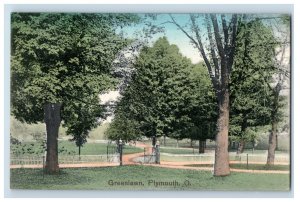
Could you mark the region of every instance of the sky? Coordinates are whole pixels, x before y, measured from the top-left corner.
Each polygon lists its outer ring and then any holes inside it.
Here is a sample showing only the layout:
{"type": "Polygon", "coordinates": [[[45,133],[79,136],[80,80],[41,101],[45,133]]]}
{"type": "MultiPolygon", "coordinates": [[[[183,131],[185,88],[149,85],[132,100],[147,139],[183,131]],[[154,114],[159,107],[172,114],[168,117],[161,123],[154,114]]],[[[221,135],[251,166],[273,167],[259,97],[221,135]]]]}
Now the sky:
{"type": "MultiPolygon", "coordinates": [[[[171,20],[168,14],[158,14],[156,20],[151,22],[155,25],[159,25],[165,27],[164,32],[162,33],[155,34],[152,39],[151,42],[155,41],[160,37],[166,36],[171,44],[176,44],[179,48],[181,53],[185,56],[191,59],[192,63],[197,63],[201,61],[202,61],[202,59],[199,54],[199,53],[191,44],[189,40],[185,34],[181,31],[177,29],[176,25],[170,23],[166,23],[166,22],[171,20]]],[[[137,24],[139,25],[127,27],[121,30],[124,32],[125,36],[131,37],[135,37],[135,34],[141,32],[145,26],[145,24],[137,24]]],[[[189,15],[187,14],[172,14],[178,23],[182,25],[186,24],[189,20],[189,15]]]]}

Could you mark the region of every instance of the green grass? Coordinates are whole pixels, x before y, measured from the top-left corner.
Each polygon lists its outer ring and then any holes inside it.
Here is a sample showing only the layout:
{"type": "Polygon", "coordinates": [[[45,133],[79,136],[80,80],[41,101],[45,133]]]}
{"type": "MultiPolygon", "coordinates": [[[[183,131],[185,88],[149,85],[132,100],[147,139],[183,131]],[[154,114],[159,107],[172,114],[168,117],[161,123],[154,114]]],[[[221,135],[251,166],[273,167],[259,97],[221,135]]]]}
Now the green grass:
{"type": "Polygon", "coordinates": [[[43,178],[41,169],[11,169],[11,189],[43,189],[62,190],[73,189],[78,190],[82,189],[95,190],[224,190],[247,191],[288,191],[290,182],[289,175],[285,174],[267,174],[233,173],[229,176],[225,177],[213,177],[211,172],[191,170],[173,169],[145,166],[117,166],[119,167],[96,168],[75,168],[61,169],[60,175],[45,175],[43,178]],[[152,184],[148,184],[148,180],[154,180],[158,182],[163,182],[167,181],[171,182],[175,180],[179,183],[179,186],[155,186],[152,184]],[[132,181],[140,182],[144,185],[134,186],[127,185],[121,186],[112,186],[108,184],[109,180],[116,182],[123,182],[132,181]],[[191,185],[185,186],[183,183],[188,181],[191,185]]]}
{"type": "MultiPolygon", "coordinates": [[[[213,163],[214,157],[213,153],[207,153],[199,155],[200,154],[191,154],[187,156],[183,156],[177,155],[175,154],[188,154],[178,150],[178,151],[174,149],[170,149],[169,154],[167,154],[163,152],[161,154],[161,161],[181,162],[184,161],[184,162],[191,161],[205,162],[209,161],[213,163]]],[[[267,158],[267,153],[257,153],[255,154],[249,154],[248,157],[249,162],[266,162],[267,158]]],[[[245,153],[239,156],[237,156],[235,152],[230,152],[229,156],[231,161],[241,161],[246,162],[247,160],[247,154],[245,153]]],[[[289,154],[287,153],[276,153],[275,162],[281,162],[288,163],[289,161],[289,154]]]]}
{"type": "Polygon", "coordinates": [[[194,149],[194,153],[192,147],[191,149],[173,148],[161,148],[160,151],[162,153],[178,154],[197,154],[198,152],[198,150],[196,149],[194,149]]]}
{"type": "Polygon", "coordinates": [[[196,161],[200,162],[207,161],[205,162],[210,161],[212,162],[213,160],[213,156],[198,155],[184,156],[170,156],[163,154],[161,154],[160,159],[161,157],[161,161],[179,162],[196,161]]]}
{"type": "MultiPolygon", "coordinates": [[[[180,148],[165,147],[161,147],[160,151],[163,153],[178,154],[199,154],[199,149],[197,147],[191,148],[184,148],[180,147],[180,148]]],[[[245,149],[243,154],[267,154],[267,150],[253,150],[255,151],[249,150],[247,149],[246,151],[245,149]]],[[[277,155],[278,154],[288,154],[288,152],[286,151],[275,151],[277,155]]],[[[235,150],[231,150],[231,151],[234,155],[236,152],[235,150]]]]}
{"type": "MultiPolygon", "coordinates": [[[[107,144],[101,143],[85,143],[81,149],[81,155],[96,155],[107,154],[107,144]]],[[[73,143],[75,142],[65,141],[60,141],[59,144],[59,148],[64,147],[65,147],[67,151],[72,151],[76,152],[77,155],[78,151],[78,147],[73,143]]],[[[125,154],[129,154],[134,153],[143,152],[143,149],[140,148],[127,145],[125,145],[124,148],[123,153],[125,154]]],[[[114,145],[111,147],[115,147],[114,145]]],[[[113,150],[113,148],[110,149],[113,150]]]]}
{"type": "MultiPolygon", "coordinates": [[[[29,142],[27,143],[22,143],[22,145],[12,145],[12,148],[14,151],[17,150],[21,153],[20,154],[25,156],[30,155],[35,155],[42,154],[41,143],[33,142],[29,142]],[[29,154],[27,150],[29,148],[33,151],[38,151],[32,154],[29,154]],[[22,152],[22,148],[25,149],[25,153],[22,152]]],[[[107,144],[101,143],[85,143],[81,149],[81,155],[96,155],[107,154],[107,144]]],[[[59,141],[58,143],[58,147],[59,155],[71,155],[78,154],[78,148],[75,144],[74,142],[66,141],[59,141]]],[[[136,147],[125,145],[124,148],[123,153],[126,154],[134,153],[143,152],[143,149],[136,147]]],[[[112,152],[113,150],[114,145],[110,147],[110,151],[112,152]]]]}
{"type": "MultiPolygon", "coordinates": [[[[290,169],[290,165],[272,165],[268,166],[263,164],[249,164],[248,167],[248,169],[253,170],[276,170],[289,171],[290,169]]],[[[242,169],[247,169],[247,164],[231,164],[230,166],[231,168],[242,169]]]]}
{"type": "MultiPolygon", "coordinates": [[[[230,168],[241,169],[258,170],[275,170],[288,171],[290,170],[290,166],[288,165],[277,165],[267,166],[263,164],[249,164],[247,169],[247,164],[230,164],[230,168]]],[[[184,166],[195,167],[213,167],[213,165],[211,164],[189,164],[184,166]]]]}
{"type": "MultiPolygon", "coordinates": [[[[159,140],[161,146],[164,147],[173,147],[174,149],[179,147],[186,148],[191,148],[190,139],[186,139],[180,140],[178,142],[178,146],[177,143],[176,139],[174,139],[170,138],[166,139],[166,143],[164,145],[164,141],[162,137],[161,137],[157,139],[159,140]]],[[[150,145],[152,144],[152,140],[145,140],[144,142],[150,145]]],[[[198,144],[197,145],[197,141],[194,141],[193,144],[194,147],[196,148],[198,144]]]]}
{"type": "MultiPolygon", "coordinates": [[[[268,151],[263,149],[255,149],[253,152],[252,149],[245,149],[243,153],[244,154],[267,154],[268,151]]],[[[282,151],[276,150],[275,153],[278,154],[289,154],[289,151],[282,151]]],[[[230,152],[235,153],[236,153],[236,150],[232,150],[231,148],[230,152]]]]}

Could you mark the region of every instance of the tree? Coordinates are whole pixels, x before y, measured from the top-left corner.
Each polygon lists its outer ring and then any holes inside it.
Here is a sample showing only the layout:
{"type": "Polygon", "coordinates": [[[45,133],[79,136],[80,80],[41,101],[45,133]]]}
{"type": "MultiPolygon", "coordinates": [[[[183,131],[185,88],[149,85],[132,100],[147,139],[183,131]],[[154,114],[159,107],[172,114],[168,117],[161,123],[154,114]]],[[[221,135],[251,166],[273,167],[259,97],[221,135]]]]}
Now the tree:
{"type": "Polygon", "coordinates": [[[189,74],[188,67],[191,66],[191,62],[180,54],[178,48],[174,45],[170,45],[165,37],[157,40],[152,47],[144,47],[138,57],[135,64],[135,70],[129,83],[128,86],[122,94],[122,97],[118,104],[116,112],[116,117],[112,124],[114,128],[108,131],[108,136],[113,136],[113,130],[119,131],[119,134],[123,134],[122,131],[128,130],[127,126],[134,126],[130,130],[135,131],[136,135],[142,136],[153,137],[168,136],[176,139],[180,139],[183,132],[191,123],[188,114],[191,81],[189,79],[189,74]],[[120,119],[129,124],[116,124],[120,119]]]}
{"type": "Polygon", "coordinates": [[[230,117],[230,132],[239,142],[239,146],[237,152],[239,154],[243,152],[245,145],[248,140],[253,141],[253,136],[249,133],[248,127],[253,127],[266,125],[270,123],[270,119],[272,107],[269,104],[268,99],[271,92],[266,86],[266,82],[271,82],[270,79],[274,72],[274,51],[276,43],[275,39],[271,30],[267,27],[258,19],[254,19],[247,22],[241,22],[238,31],[235,58],[233,69],[231,74],[230,91],[231,114],[230,117]]]}
{"type": "Polygon", "coordinates": [[[108,128],[105,132],[105,134],[109,139],[117,141],[121,139],[125,142],[134,141],[136,141],[141,138],[141,133],[139,130],[138,122],[131,118],[122,105],[118,105],[117,108],[114,113],[115,113],[113,121],[111,123],[108,128]]]}
{"type": "Polygon", "coordinates": [[[290,65],[290,57],[289,53],[290,45],[290,29],[291,17],[288,15],[281,15],[278,22],[277,18],[272,18],[272,20],[276,22],[270,23],[273,31],[274,36],[276,36],[277,46],[275,50],[274,65],[275,69],[275,73],[272,78],[274,80],[270,83],[267,83],[267,86],[271,92],[269,102],[272,107],[271,116],[271,132],[269,136],[269,145],[268,150],[267,165],[273,165],[275,158],[275,151],[277,143],[278,128],[279,122],[283,119],[284,112],[282,111],[285,104],[284,101],[287,96],[284,94],[284,90],[289,89],[290,65]]]}
{"type": "MultiPolygon", "coordinates": [[[[29,123],[34,123],[45,120],[47,131],[47,148],[46,167],[48,174],[57,173],[59,169],[58,164],[57,147],[58,128],[62,120],[66,126],[69,126],[68,133],[73,133],[77,118],[81,119],[77,123],[91,124],[86,128],[93,128],[95,117],[101,117],[104,112],[104,108],[99,103],[98,94],[113,87],[116,83],[110,73],[112,61],[114,60],[116,55],[127,42],[121,37],[114,33],[117,26],[124,26],[139,19],[134,15],[128,15],[68,13],[69,14],[57,13],[13,13],[11,17],[12,23],[12,51],[11,55],[12,99],[12,113],[18,120],[29,123]],[[93,106],[92,113],[87,121],[77,116],[82,112],[86,115],[89,111],[83,112],[84,108],[88,105],[93,106]]],[[[76,133],[74,137],[76,139],[79,133],[76,133]]],[[[82,132],[82,135],[86,132],[85,128],[82,132]]]]}
{"type": "Polygon", "coordinates": [[[190,40],[192,44],[196,47],[204,61],[209,73],[214,90],[217,98],[218,108],[217,132],[216,139],[214,174],[216,176],[225,176],[230,174],[229,163],[228,142],[229,120],[229,79],[234,59],[235,46],[238,22],[238,15],[236,14],[229,15],[221,14],[220,15],[214,14],[208,14],[202,15],[194,14],[190,14],[190,21],[188,24],[189,30],[182,25],[170,14],[171,21],[169,22],[176,25],[190,40]],[[206,34],[208,41],[208,47],[206,50],[205,44],[202,38],[202,34],[206,34]],[[205,28],[201,25],[205,22],[205,28]]]}
{"type": "MultiPolygon", "coordinates": [[[[278,125],[283,116],[283,109],[285,97],[281,92],[288,85],[286,81],[289,79],[289,56],[287,56],[286,51],[289,47],[289,22],[289,16],[272,16],[270,17],[257,17],[248,23],[244,23],[244,31],[241,32],[244,37],[244,46],[248,45],[241,57],[237,54],[236,59],[244,60],[243,61],[242,65],[247,66],[247,62],[250,64],[252,71],[243,72],[244,75],[251,75],[247,80],[248,89],[252,89],[253,93],[245,93],[249,96],[246,98],[247,102],[242,102],[244,110],[248,107],[249,111],[246,116],[251,119],[251,113],[252,115],[252,120],[248,120],[244,118],[243,130],[245,131],[248,125],[256,125],[271,124],[271,131],[269,141],[267,164],[270,165],[274,164],[275,151],[277,143],[277,137],[278,125]],[[255,80],[251,88],[250,85],[251,79],[255,80]],[[251,94],[255,95],[253,98],[249,97],[251,94]],[[283,20],[280,24],[277,19],[283,20]],[[250,110],[252,104],[253,109],[257,110],[250,110]],[[276,21],[272,23],[265,21],[276,21]],[[256,111],[254,115],[252,111],[256,111]],[[249,105],[250,101],[253,103],[249,105]]],[[[239,75],[238,81],[244,81],[239,75]]],[[[243,88],[242,92],[247,92],[247,90],[243,88]]],[[[238,45],[238,47],[244,47],[242,46],[238,45]]]]}
{"type": "Polygon", "coordinates": [[[73,103],[71,103],[63,109],[65,114],[64,116],[67,121],[63,124],[67,129],[66,133],[68,134],[66,135],[71,135],[72,137],[71,141],[74,141],[76,145],[78,148],[78,154],[80,157],[81,153],[81,147],[87,142],[87,138],[89,134],[89,132],[99,124],[99,118],[104,118],[105,113],[103,113],[103,109],[97,105],[91,105],[87,104],[88,100],[88,99],[82,97],[80,102],[76,101],[75,99],[73,103]]]}
{"type": "Polygon", "coordinates": [[[194,65],[189,69],[190,73],[189,78],[191,82],[189,98],[190,102],[188,115],[192,124],[192,126],[185,131],[185,138],[190,138],[192,142],[192,140],[199,140],[199,153],[205,153],[206,141],[208,139],[214,139],[217,119],[217,109],[216,98],[209,77],[209,75],[205,66],[202,62],[196,65],[194,65]]]}

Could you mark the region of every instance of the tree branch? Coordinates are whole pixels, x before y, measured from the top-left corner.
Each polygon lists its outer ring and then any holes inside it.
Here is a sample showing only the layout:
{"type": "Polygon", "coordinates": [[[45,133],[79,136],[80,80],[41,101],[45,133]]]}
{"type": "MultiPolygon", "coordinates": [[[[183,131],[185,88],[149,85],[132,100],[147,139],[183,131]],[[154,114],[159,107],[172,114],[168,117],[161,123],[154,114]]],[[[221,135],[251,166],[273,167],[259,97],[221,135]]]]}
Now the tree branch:
{"type": "MultiPolygon", "coordinates": [[[[235,47],[237,32],[237,14],[233,14],[231,21],[232,31],[230,38],[231,38],[230,43],[228,49],[229,49],[228,56],[226,57],[230,58],[228,60],[228,66],[231,68],[233,64],[234,57],[235,47]]],[[[231,71],[231,69],[229,69],[229,74],[231,71]]]]}
{"type": "Polygon", "coordinates": [[[209,61],[204,50],[200,35],[199,34],[198,28],[194,26],[195,24],[195,20],[191,14],[190,16],[192,20],[193,24],[193,26],[192,24],[193,29],[198,36],[197,37],[198,42],[190,35],[177,23],[172,15],[169,15],[172,21],[172,23],[176,25],[191,41],[197,48],[200,51],[201,55],[203,58],[208,69],[209,74],[214,88],[217,92],[218,91],[218,87],[216,79],[214,75],[209,61]]]}
{"type": "Polygon", "coordinates": [[[221,59],[225,58],[225,54],[224,49],[222,45],[222,41],[221,36],[219,30],[218,22],[217,21],[216,14],[210,14],[211,19],[214,31],[214,33],[216,41],[217,48],[219,53],[219,55],[221,58],[221,59]]]}
{"type": "Polygon", "coordinates": [[[228,47],[228,28],[226,22],[225,15],[223,14],[221,14],[222,24],[224,34],[225,48],[225,50],[227,45],[228,47]]]}
{"type": "Polygon", "coordinates": [[[219,74],[220,69],[217,57],[214,49],[215,45],[213,42],[212,34],[211,30],[211,26],[209,22],[208,15],[205,15],[207,26],[208,36],[210,45],[210,49],[213,61],[215,68],[215,79],[216,77],[217,81],[220,81],[219,74]]]}
{"type": "MultiPolygon", "coordinates": [[[[213,75],[213,71],[210,63],[206,55],[201,38],[199,31],[199,27],[196,24],[195,17],[192,15],[190,15],[190,18],[192,22],[192,28],[196,35],[196,36],[198,43],[198,49],[200,52],[203,58],[208,69],[209,74],[214,88],[218,94],[219,86],[218,81],[216,77],[216,75],[213,75]]],[[[218,65],[214,68],[219,68],[218,65]]]]}

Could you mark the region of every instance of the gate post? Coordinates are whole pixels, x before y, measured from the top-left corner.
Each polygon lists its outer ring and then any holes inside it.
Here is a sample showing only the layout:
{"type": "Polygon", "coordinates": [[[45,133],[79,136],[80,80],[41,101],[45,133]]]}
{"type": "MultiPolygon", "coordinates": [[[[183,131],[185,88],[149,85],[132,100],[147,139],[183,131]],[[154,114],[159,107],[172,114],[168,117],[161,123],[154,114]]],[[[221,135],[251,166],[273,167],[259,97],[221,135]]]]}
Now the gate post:
{"type": "Polygon", "coordinates": [[[156,153],[155,151],[156,157],[155,162],[156,164],[160,164],[160,145],[159,141],[157,141],[156,146],[156,153]]]}

